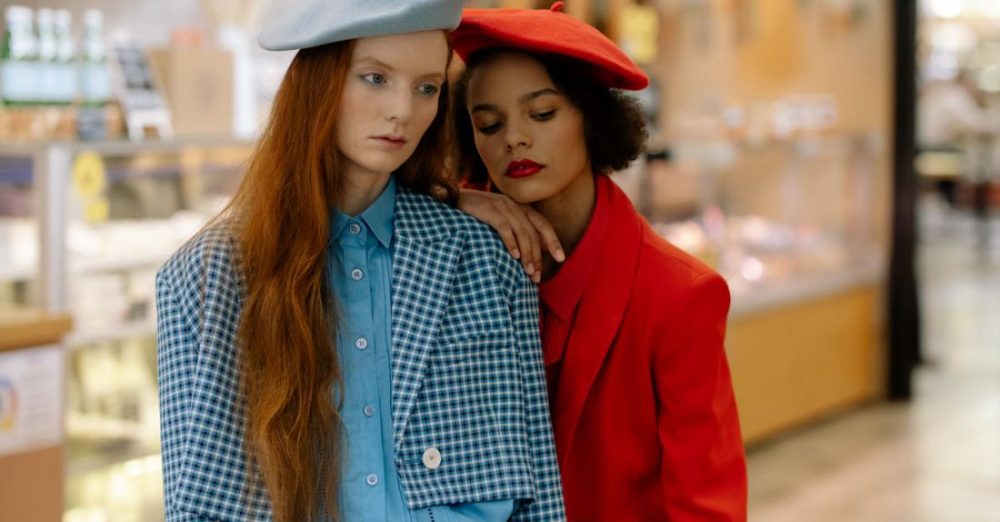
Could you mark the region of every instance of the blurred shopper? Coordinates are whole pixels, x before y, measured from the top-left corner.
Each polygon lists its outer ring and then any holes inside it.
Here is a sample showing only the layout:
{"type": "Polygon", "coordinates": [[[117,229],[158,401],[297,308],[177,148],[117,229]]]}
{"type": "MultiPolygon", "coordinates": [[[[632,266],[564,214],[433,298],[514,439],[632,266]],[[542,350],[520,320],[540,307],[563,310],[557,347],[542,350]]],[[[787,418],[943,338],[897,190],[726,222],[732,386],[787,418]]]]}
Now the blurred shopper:
{"type": "Polygon", "coordinates": [[[569,521],[741,521],[746,519],[746,469],[724,340],[730,297],[727,285],[717,273],[659,237],[607,175],[638,157],[646,137],[642,115],[635,102],[616,90],[645,88],[648,77],[600,32],[562,12],[560,1],[550,10],[468,9],[451,42],[468,66],[457,85],[455,115],[462,165],[471,186],[487,186],[495,192],[463,191],[460,207],[508,234],[508,247],[523,258],[544,242],[552,253],[534,271],[541,284],[543,348],[569,521]],[[537,223],[548,221],[557,238],[547,240],[537,223]],[[570,255],[560,266],[561,247],[570,255]]]}
{"type": "MultiPolygon", "coordinates": [[[[1000,114],[982,107],[976,98],[976,89],[971,71],[963,69],[954,80],[932,79],[921,89],[918,105],[918,142],[921,152],[938,153],[944,152],[960,155],[970,172],[965,172],[969,177],[976,178],[983,177],[980,171],[985,165],[979,165],[973,152],[993,152],[987,149],[993,146],[992,136],[1000,131],[1000,114]]],[[[952,205],[956,204],[957,185],[962,172],[954,172],[946,176],[939,176],[936,182],[938,189],[947,202],[952,205]]]]}
{"type": "Polygon", "coordinates": [[[449,139],[446,72],[451,54],[445,32],[459,24],[461,0],[306,0],[276,3],[266,20],[259,42],[270,50],[299,50],[285,76],[246,176],[230,207],[167,262],[157,276],[158,346],[165,496],[168,521],[320,520],[437,521],[564,520],[538,333],[537,291],[490,229],[448,205],[457,195],[446,168],[454,148],[449,139]]]}

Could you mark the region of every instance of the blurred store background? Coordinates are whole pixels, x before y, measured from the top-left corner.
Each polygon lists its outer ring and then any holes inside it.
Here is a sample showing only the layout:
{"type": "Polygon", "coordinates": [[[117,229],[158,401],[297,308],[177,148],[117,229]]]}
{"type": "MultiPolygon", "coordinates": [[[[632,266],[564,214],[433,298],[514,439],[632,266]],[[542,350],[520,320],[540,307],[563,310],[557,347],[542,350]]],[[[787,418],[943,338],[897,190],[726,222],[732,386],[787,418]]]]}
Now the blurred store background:
{"type": "MultiPolygon", "coordinates": [[[[734,295],[727,343],[750,465],[751,521],[1000,521],[1000,322],[992,315],[1000,306],[1000,178],[1000,0],[568,0],[566,11],[591,23],[616,40],[654,79],[640,95],[652,130],[645,156],[615,178],[664,237],[713,265],[726,276],[734,295]]],[[[255,32],[262,0],[24,0],[0,3],[4,16],[0,73],[0,521],[162,521],[153,280],[158,265],[229,200],[291,54],[260,51],[255,32]]],[[[474,6],[548,7],[549,1],[481,1],[474,6]]]]}

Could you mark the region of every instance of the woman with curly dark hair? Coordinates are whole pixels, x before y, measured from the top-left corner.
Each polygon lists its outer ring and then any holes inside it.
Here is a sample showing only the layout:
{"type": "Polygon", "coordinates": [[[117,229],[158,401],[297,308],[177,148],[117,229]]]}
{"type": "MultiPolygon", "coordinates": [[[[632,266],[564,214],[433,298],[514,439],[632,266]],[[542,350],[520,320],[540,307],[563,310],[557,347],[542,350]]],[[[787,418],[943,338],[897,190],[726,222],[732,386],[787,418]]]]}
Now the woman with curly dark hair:
{"type": "Polygon", "coordinates": [[[608,175],[625,167],[640,154],[646,137],[642,116],[635,102],[619,91],[645,88],[649,79],[617,47],[595,29],[561,12],[559,2],[550,10],[466,9],[461,26],[451,35],[452,45],[467,65],[456,89],[454,117],[467,185],[484,187],[486,191],[464,190],[459,207],[500,230],[540,287],[543,348],[568,520],[733,521],[746,519],[746,470],[735,402],[723,343],[730,296],[726,283],[716,272],[657,236],[608,175]],[[517,234],[544,234],[546,221],[556,237],[545,241],[551,254],[536,266],[537,253],[517,248],[517,234]]]}

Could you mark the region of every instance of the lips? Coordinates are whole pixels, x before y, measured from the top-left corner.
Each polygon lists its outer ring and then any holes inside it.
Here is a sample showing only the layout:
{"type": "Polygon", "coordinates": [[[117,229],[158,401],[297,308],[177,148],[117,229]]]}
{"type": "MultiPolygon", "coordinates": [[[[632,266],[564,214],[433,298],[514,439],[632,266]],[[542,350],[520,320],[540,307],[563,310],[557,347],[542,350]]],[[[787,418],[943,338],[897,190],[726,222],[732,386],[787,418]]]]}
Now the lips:
{"type": "Polygon", "coordinates": [[[372,137],[373,139],[387,146],[394,148],[400,148],[404,146],[407,142],[407,140],[401,136],[395,135],[384,135],[372,137]]]}
{"type": "Polygon", "coordinates": [[[506,175],[511,178],[522,178],[531,176],[536,174],[544,168],[544,165],[535,162],[527,159],[522,160],[517,160],[510,163],[507,168],[506,175]]]}

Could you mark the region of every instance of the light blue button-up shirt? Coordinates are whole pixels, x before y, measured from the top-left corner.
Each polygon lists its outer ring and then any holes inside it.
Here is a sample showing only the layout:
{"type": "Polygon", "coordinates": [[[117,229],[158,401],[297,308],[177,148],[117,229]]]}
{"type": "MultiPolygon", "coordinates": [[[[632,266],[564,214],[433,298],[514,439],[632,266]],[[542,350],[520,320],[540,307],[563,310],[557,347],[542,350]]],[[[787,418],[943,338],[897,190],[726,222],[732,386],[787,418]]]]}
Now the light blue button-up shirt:
{"type": "Polygon", "coordinates": [[[330,256],[330,276],[339,309],[339,323],[337,348],[344,381],[344,394],[341,415],[346,431],[347,442],[340,494],[342,512],[346,522],[371,521],[462,522],[507,520],[513,511],[513,499],[410,510],[406,506],[395,463],[391,402],[391,319],[392,239],[396,189],[393,177],[383,192],[370,207],[354,218],[335,210],[331,225],[330,256]]]}

